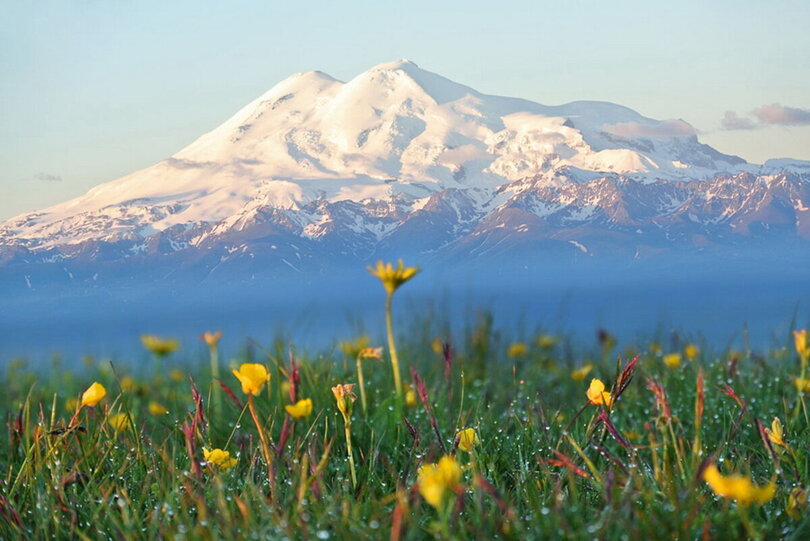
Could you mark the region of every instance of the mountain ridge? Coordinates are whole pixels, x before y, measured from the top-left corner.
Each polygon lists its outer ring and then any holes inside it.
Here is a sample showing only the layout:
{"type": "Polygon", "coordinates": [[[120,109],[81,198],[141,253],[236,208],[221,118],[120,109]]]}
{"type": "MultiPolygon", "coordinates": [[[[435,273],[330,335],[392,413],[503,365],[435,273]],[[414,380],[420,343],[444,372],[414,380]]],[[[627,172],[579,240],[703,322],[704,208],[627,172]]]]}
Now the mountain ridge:
{"type": "Polygon", "coordinates": [[[216,268],[235,258],[263,254],[282,266],[304,269],[299,243],[311,257],[327,266],[331,256],[364,259],[398,251],[424,257],[481,257],[487,254],[520,253],[523,246],[537,245],[591,256],[620,249],[637,258],[676,246],[704,249],[736,246],[780,235],[810,241],[810,162],[777,158],[759,166],[719,152],[699,142],[696,131],[682,120],[652,120],[618,104],[582,101],[551,107],[517,98],[490,96],[422,69],[408,60],[378,65],[345,83],[319,71],[296,74],[281,81],[219,126],[164,161],[90,190],[87,194],[41,211],[24,214],[0,224],[0,265],[52,264],[75,260],[125,261],[194,250],[212,252],[216,268]]]}

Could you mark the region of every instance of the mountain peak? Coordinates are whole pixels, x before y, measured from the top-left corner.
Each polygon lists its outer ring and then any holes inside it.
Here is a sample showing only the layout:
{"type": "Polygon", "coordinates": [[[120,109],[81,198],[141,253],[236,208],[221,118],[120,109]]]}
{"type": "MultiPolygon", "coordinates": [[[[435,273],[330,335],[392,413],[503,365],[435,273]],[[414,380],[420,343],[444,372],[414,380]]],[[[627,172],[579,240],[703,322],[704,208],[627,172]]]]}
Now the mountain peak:
{"type": "Polygon", "coordinates": [[[416,63],[406,59],[402,59],[397,61],[379,64],[362,73],[350,81],[347,85],[358,87],[373,87],[382,88],[386,94],[399,90],[409,90],[402,87],[407,85],[412,90],[423,93],[438,104],[442,104],[458,100],[468,95],[478,96],[479,94],[476,90],[437,74],[420,68],[416,63]]]}
{"type": "MultiPolygon", "coordinates": [[[[694,181],[739,171],[737,161],[697,142],[697,136],[671,137],[692,131],[683,122],[650,120],[627,108],[608,103],[578,102],[552,107],[520,99],[489,96],[424,69],[407,59],[376,65],[344,83],[318,70],[295,74],[278,83],[219,126],[161,163],[97,187],[83,196],[39,212],[17,217],[0,226],[0,247],[15,242],[39,251],[86,242],[117,242],[123,237],[139,240],[131,249],[140,249],[140,241],[160,232],[197,230],[202,239],[207,226],[219,232],[274,217],[287,220],[285,227],[300,227],[305,237],[313,239],[340,220],[320,210],[322,205],[335,205],[334,211],[379,206],[405,216],[435,195],[450,191],[474,202],[475,213],[492,210],[522,190],[568,182],[576,184],[616,176],[648,185],[660,180],[694,181]]],[[[342,226],[365,231],[369,238],[382,239],[394,222],[366,227],[359,222],[347,221],[342,226]]]]}
{"type": "Polygon", "coordinates": [[[406,59],[401,59],[396,61],[383,63],[377,65],[371,68],[369,71],[380,71],[409,70],[421,70],[417,64],[410,60],[406,59]]]}

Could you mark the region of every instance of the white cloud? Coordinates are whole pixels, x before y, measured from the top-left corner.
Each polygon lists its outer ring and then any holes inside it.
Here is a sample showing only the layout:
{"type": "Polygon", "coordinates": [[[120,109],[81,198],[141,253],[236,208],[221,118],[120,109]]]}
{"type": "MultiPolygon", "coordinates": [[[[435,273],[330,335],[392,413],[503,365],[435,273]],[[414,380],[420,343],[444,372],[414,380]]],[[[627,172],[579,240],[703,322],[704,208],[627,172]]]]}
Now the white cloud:
{"type": "Polygon", "coordinates": [[[606,132],[621,137],[671,137],[696,135],[696,130],[686,122],[682,120],[671,119],[652,124],[646,124],[635,122],[629,122],[604,125],[603,128],[606,132]]]}
{"type": "Polygon", "coordinates": [[[747,130],[756,129],[758,126],[752,119],[738,116],[735,111],[727,110],[720,122],[722,129],[727,130],[747,130]]]}
{"type": "Polygon", "coordinates": [[[764,105],[753,111],[754,116],[756,116],[762,124],[789,125],[810,125],[810,110],[789,107],[776,103],[768,105],[764,105]]]}

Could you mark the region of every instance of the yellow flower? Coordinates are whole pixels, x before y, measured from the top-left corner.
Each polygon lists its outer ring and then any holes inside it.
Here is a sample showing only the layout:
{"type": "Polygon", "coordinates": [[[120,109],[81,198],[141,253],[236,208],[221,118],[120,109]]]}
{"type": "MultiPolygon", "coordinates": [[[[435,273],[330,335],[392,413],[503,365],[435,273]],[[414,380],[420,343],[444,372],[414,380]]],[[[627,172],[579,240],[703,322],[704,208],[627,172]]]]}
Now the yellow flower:
{"type": "Polygon", "coordinates": [[[478,435],[474,428],[468,428],[458,432],[456,435],[456,440],[458,440],[458,448],[463,451],[468,452],[475,446],[479,444],[480,440],[478,435]]]}
{"type": "Polygon", "coordinates": [[[794,336],[795,348],[800,359],[807,361],[810,356],[810,344],[808,340],[808,330],[804,329],[805,330],[794,330],[793,332],[794,336]]]}
{"type": "Polygon", "coordinates": [[[583,381],[591,371],[593,369],[593,365],[590,363],[588,363],[575,370],[571,374],[571,378],[575,381],[583,381]]]}
{"type": "Polygon", "coordinates": [[[360,353],[360,352],[369,347],[370,339],[368,335],[361,335],[356,340],[344,341],[339,342],[338,347],[345,356],[352,358],[356,358],[360,353]]]}
{"type": "Polygon", "coordinates": [[[229,469],[237,464],[237,458],[231,458],[229,452],[217,448],[209,451],[207,448],[203,448],[204,459],[207,464],[220,469],[229,469]]]}
{"type": "Polygon", "coordinates": [[[121,383],[120,383],[122,391],[129,392],[136,390],[137,385],[134,379],[130,376],[126,376],[121,379],[121,383]]]}
{"type": "Polygon", "coordinates": [[[662,353],[662,347],[659,343],[655,342],[651,342],[649,346],[649,350],[653,355],[657,355],[661,353],[662,353]]]}
{"type": "Polygon", "coordinates": [[[82,394],[81,401],[81,406],[88,406],[92,407],[98,404],[103,399],[106,394],[106,390],[104,386],[97,382],[95,382],[82,394]]]}
{"type": "Polygon", "coordinates": [[[331,389],[335,397],[338,408],[346,420],[350,416],[353,403],[356,399],[356,396],[353,392],[354,384],[338,384],[331,389]]]}
{"type": "Polygon", "coordinates": [[[158,416],[164,415],[169,412],[164,406],[154,401],[149,403],[148,408],[151,415],[158,416]]]}
{"type": "Polygon", "coordinates": [[[634,430],[632,431],[626,431],[624,432],[624,436],[628,439],[632,441],[636,441],[640,439],[642,436],[641,434],[634,430]]]}
{"type": "Polygon", "coordinates": [[[127,413],[119,413],[109,417],[108,422],[114,429],[116,433],[124,430],[130,427],[131,421],[127,413]]]}
{"type": "Polygon", "coordinates": [[[417,405],[417,399],[415,391],[410,384],[404,384],[405,400],[406,406],[413,407],[417,405]]]}
{"type": "Polygon", "coordinates": [[[371,275],[379,279],[382,283],[387,293],[390,295],[404,283],[408,281],[421,270],[417,267],[404,267],[403,261],[399,259],[396,269],[390,262],[386,263],[378,261],[375,267],[367,267],[371,275]]]}
{"type": "Polygon", "coordinates": [[[537,338],[537,342],[538,346],[544,349],[549,349],[555,346],[557,342],[557,340],[555,336],[547,334],[542,334],[537,338]]]}
{"type": "Polygon", "coordinates": [[[688,344],[684,349],[684,353],[687,359],[691,361],[695,360],[699,354],[700,351],[697,345],[693,344],[688,344]]]}
{"type": "Polygon", "coordinates": [[[799,392],[804,393],[810,393],[810,378],[796,378],[794,381],[796,387],[799,392]]]}
{"type": "Polygon", "coordinates": [[[382,359],[383,351],[383,347],[366,347],[359,352],[358,356],[363,359],[382,359]]]}
{"type": "Polygon", "coordinates": [[[765,431],[769,439],[773,444],[784,447],[787,447],[783,439],[784,433],[783,425],[782,424],[778,417],[775,417],[772,422],[771,429],[766,428],[765,431]]]}
{"type": "Polygon", "coordinates": [[[807,491],[801,487],[794,487],[789,496],[788,502],[786,506],[786,510],[789,517],[794,520],[797,520],[803,516],[803,511],[806,506],[808,499],[807,491]]]}
{"type": "Polygon", "coordinates": [[[510,345],[507,350],[507,356],[510,358],[514,358],[526,355],[528,348],[526,344],[522,342],[515,342],[510,345]]]}
{"type": "Polygon", "coordinates": [[[300,400],[293,405],[286,405],[285,408],[288,414],[297,420],[299,420],[309,416],[313,410],[313,404],[311,399],[307,398],[307,399],[300,400]]]}
{"type": "Polygon", "coordinates": [[[442,507],[446,490],[454,491],[460,483],[462,472],[461,468],[457,461],[451,456],[443,456],[437,464],[427,464],[420,467],[418,471],[418,478],[419,492],[425,500],[429,504],[438,510],[442,507]]]}
{"type": "Polygon", "coordinates": [[[259,395],[265,383],[270,380],[270,375],[267,371],[265,365],[254,363],[243,363],[238,370],[231,370],[235,376],[241,383],[243,392],[250,395],[259,395]]]}
{"type": "Polygon", "coordinates": [[[213,332],[209,331],[204,332],[201,336],[201,340],[207,344],[210,349],[216,347],[222,336],[222,330],[218,330],[213,332]]]}
{"type": "Polygon", "coordinates": [[[591,382],[586,394],[590,404],[610,406],[612,401],[611,393],[605,391],[605,385],[601,380],[594,378],[591,382]]]}
{"type": "Polygon", "coordinates": [[[775,495],[776,487],[775,481],[771,480],[768,484],[760,487],[754,485],[750,479],[742,475],[734,474],[727,476],[721,475],[716,465],[713,463],[708,465],[704,471],[703,476],[704,480],[708,483],[716,495],[737,501],[738,505],[746,506],[752,503],[758,503],[763,504],[769,501],[775,495]]]}
{"type": "Polygon", "coordinates": [[[432,349],[434,353],[438,355],[442,355],[443,353],[443,343],[442,339],[437,337],[432,341],[431,346],[432,349]]]}
{"type": "Polygon", "coordinates": [[[176,369],[174,369],[169,372],[169,376],[172,381],[177,382],[181,382],[185,379],[185,375],[182,370],[176,369]]]}
{"type": "Polygon", "coordinates": [[[680,353],[674,352],[663,356],[663,361],[666,366],[671,369],[675,369],[679,367],[682,361],[682,357],[680,353]]]}
{"type": "Polygon", "coordinates": [[[75,412],[79,404],[79,402],[77,398],[73,397],[74,398],[68,398],[66,401],[65,405],[65,409],[69,412],[75,412]]]}
{"type": "Polygon", "coordinates": [[[163,357],[179,349],[180,343],[175,339],[164,339],[154,335],[141,335],[141,341],[145,348],[158,357],[163,357]]]}

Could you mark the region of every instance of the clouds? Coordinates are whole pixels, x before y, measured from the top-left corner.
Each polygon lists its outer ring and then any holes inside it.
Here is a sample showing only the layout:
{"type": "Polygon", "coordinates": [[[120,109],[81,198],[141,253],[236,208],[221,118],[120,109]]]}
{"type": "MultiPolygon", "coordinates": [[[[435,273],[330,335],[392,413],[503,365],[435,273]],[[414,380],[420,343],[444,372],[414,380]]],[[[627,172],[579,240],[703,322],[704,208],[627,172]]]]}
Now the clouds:
{"type": "Polygon", "coordinates": [[[696,135],[696,130],[690,125],[682,120],[671,119],[652,124],[633,122],[628,122],[604,125],[603,129],[610,134],[621,137],[671,137],[696,135]]]}
{"type": "Polygon", "coordinates": [[[810,110],[796,108],[783,106],[777,103],[769,105],[764,105],[753,111],[754,116],[758,118],[761,123],[765,124],[788,125],[810,125],[810,110]]]}
{"type": "Polygon", "coordinates": [[[729,110],[727,110],[720,122],[721,124],[721,128],[725,130],[749,130],[758,127],[752,119],[738,116],[736,112],[729,110]]]}
{"type": "Polygon", "coordinates": [[[36,180],[46,182],[59,182],[63,181],[63,176],[59,175],[41,172],[32,177],[36,180]]]}
{"type": "Polygon", "coordinates": [[[230,165],[234,167],[240,167],[258,165],[263,163],[259,160],[255,159],[239,158],[234,159],[226,164],[222,164],[212,161],[196,161],[179,158],[169,157],[165,163],[172,168],[182,170],[205,169],[219,168],[225,165],[230,165]]]}
{"type": "Polygon", "coordinates": [[[720,122],[722,130],[750,130],[774,125],[785,126],[803,126],[810,125],[810,110],[784,106],[778,103],[774,103],[769,105],[764,105],[754,110],[750,113],[758,120],[756,121],[748,117],[739,117],[736,112],[730,110],[725,112],[724,116],[720,122]]]}

